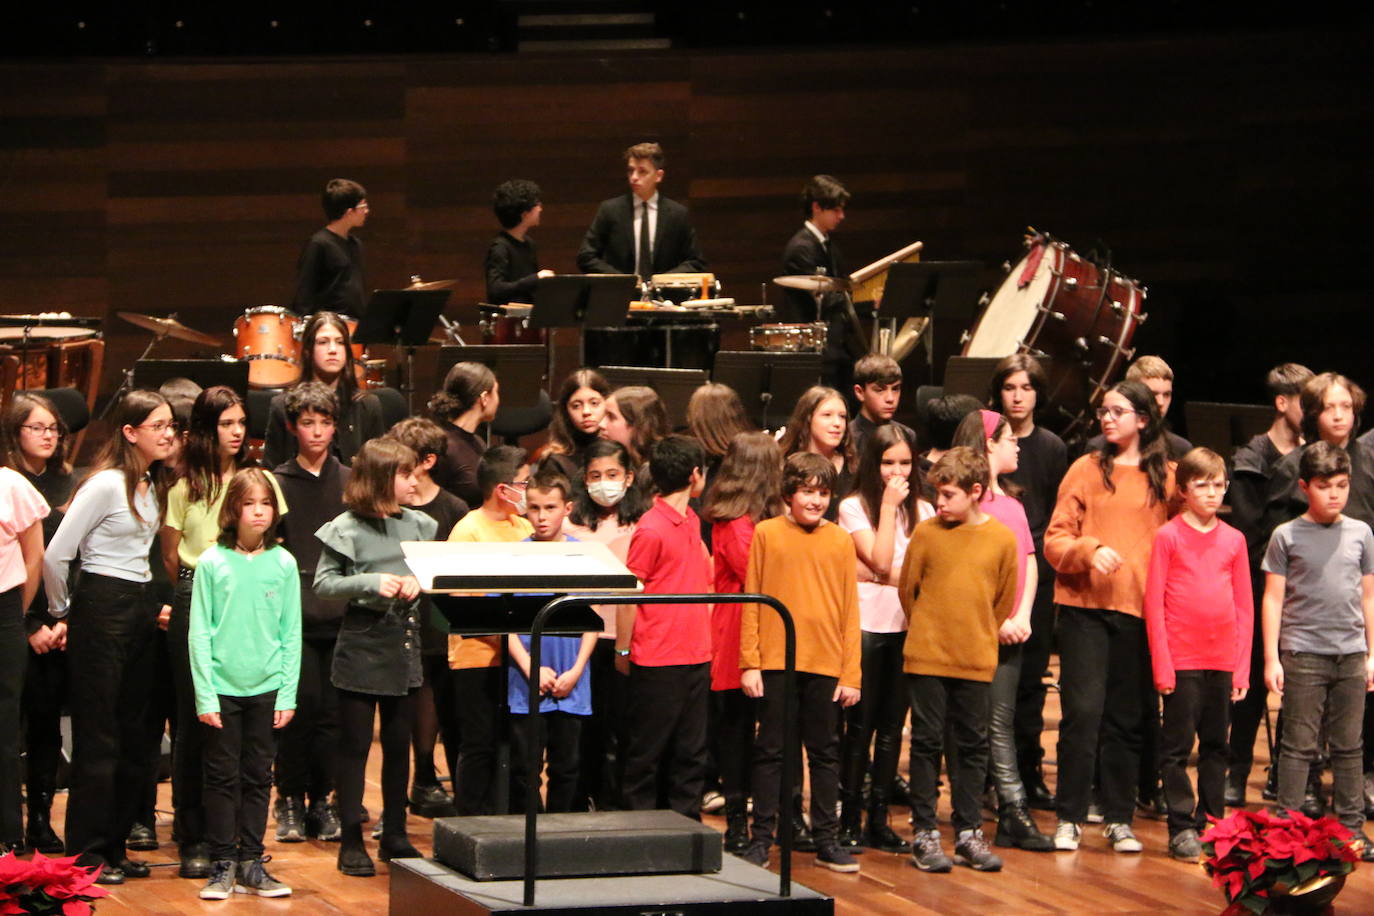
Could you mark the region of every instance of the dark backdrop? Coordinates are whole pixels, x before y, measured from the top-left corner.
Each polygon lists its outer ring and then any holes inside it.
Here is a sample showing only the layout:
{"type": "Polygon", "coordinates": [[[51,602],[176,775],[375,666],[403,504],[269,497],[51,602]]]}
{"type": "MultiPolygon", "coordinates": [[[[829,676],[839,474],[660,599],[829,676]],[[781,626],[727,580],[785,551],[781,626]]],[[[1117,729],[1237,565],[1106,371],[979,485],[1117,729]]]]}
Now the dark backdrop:
{"type": "MultiPolygon", "coordinates": [[[[545,216],[537,238],[546,265],[566,272],[597,202],[624,189],[620,150],[639,139],[658,139],[669,153],[665,192],[691,206],[705,254],[731,296],[754,303],[800,218],[795,198],[805,177],[821,170],[840,176],[855,194],[840,241],[854,267],[919,238],[929,258],[1016,259],[1023,229],[1031,224],[1087,249],[1111,250],[1116,265],[1149,286],[1151,318],[1136,342],[1175,364],[1181,398],[1257,401],[1261,374],[1277,360],[1294,359],[1374,382],[1366,350],[1371,328],[1365,249],[1371,197],[1365,136],[1372,126],[1366,35],[1333,32],[829,50],[679,51],[647,56],[499,56],[4,63],[0,76],[0,312],[61,308],[107,316],[106,392],[147,337],[112,317],[117,310],[178,314],[189,325],[226,336],[241,308],[288,299],[299,247],[320,221],[317,191],[331,176],[353,177],[368,186],[372,208],[365,238],[370,286],[400,285],[411,275],[460,279],[455,305],[481,297],[480,261],[496,225],[488,207],[493,186],[508,177],[532,177],[544,188],[545,216]]],[[[196,348],[171,342],[161,355],[190,355],[196,348]]]]}

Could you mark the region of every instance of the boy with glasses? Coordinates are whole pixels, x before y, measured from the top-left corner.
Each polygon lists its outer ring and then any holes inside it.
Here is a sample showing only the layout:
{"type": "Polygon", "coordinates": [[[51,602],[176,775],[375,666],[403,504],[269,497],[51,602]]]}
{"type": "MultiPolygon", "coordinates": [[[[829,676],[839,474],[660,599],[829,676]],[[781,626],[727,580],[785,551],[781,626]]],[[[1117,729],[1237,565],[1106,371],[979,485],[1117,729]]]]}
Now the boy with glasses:
{"type": "Polygon", "coordinates": [[[1227,755],[1227,724],[1230,702],[1243,699],[1248,688],[1253,607],[1245,539],[1237,530],[1216,518],[1227,487],[1225,460],[1208,448],[1191,449],[1176,468],[1176,484],[1184,499],[1184,510],[1157,530],[1154,537],[1146,588],[1144,610],[1156,689],[1163,697],[1163,723],[1160,746],[1164,797],[1168,811],[1169,851],[1176,859],[1195,860],[1201,852],[1199,836],[1208,816],[1223,818],[1227,755]],[[1186,770],[1195,737],[1198,741],[1198,788],[1196,799],[1186,770]]]}

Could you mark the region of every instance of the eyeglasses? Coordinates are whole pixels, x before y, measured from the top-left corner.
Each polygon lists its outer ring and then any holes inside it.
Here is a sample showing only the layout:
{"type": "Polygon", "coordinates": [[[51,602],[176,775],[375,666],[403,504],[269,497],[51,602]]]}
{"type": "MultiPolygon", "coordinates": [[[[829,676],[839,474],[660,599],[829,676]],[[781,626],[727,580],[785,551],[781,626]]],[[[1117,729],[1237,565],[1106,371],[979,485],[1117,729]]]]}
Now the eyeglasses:
{"type": "Polygon", "coordinates": [[[1226,493],[1229,487],[1229,481],[1205,480],[1195,479],[1188,482],[1188,489],[1194,492],[1215,492],[1226,493]]]}
{"type": "Polygon", "coordinates": [[[61,428],[55,424],[51,425],[33,424],[21,424],[20,428],[26,430],[35,436],[52,435],[61,435],[61,428]]]}
{"type": "Polygon", "coordinates": [[[150,424],[147,423],[139,425],[135,428],[152,430],[155,434],[160,434],[170,429],[175,430],[178,425],[173,421],[158,421],[150,424]]]}
{"type": "Polygon", "coordinates": [[[526,480],[525,481],[511,482],[505,483],[504,485],[514,488],[526,489],[530,481],[526,480]]]}
{"type": "Polygon", "coordinates": [[[1109,416],[1114,420],[1119,420],[1127,414],[1137,413],[1133,408],[1109,407],[1104,406],[1096,409],[1095,412],[1096,417],[1100,420],[1104,419],[1109,416]]]}

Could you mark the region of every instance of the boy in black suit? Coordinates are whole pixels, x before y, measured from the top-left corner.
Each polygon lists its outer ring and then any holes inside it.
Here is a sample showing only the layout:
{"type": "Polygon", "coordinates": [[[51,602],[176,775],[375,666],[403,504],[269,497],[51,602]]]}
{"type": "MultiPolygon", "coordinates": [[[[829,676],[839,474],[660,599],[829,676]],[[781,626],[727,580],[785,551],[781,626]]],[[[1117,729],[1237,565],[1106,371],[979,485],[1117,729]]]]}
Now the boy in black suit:
{"type": "MultiPolygon", "coordinates": [[[[791,238],[784,249],[782,273],[786,275],[813,275],[820,273],[832,277],[847,278],[848,274],[831,238],[832,234],[845,219],[845,209],[852,195],[834,176],[820,174],[812,177],[803,189],[801,202],[805,223],[791,238]]],[[[863,354],[850,320],[851,310],[844,294],[835,292],[825,294],[819,301],[809,292],[785,288],[783,300],[777,306],[778,321],[787,323],[822,322],[828,325],[826,343],[823,355],[825,383],[841,391],[850,391],[853,361],[863,354]]]]}

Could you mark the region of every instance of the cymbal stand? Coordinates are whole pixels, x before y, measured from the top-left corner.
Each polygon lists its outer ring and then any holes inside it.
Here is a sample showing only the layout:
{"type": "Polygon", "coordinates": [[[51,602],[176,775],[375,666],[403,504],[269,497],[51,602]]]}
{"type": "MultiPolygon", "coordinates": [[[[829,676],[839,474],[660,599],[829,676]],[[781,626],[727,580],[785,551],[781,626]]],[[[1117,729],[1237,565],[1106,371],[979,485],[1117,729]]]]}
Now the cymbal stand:
{"type": "Polygon", "coordinates": [[[123,370],[121,384],[107,402],[96,419],[103,420],[123,395],[134,388],[134,368],[138,362],[147,358],[155,346],[167,336],[166,331],[156,333],[143,352],[136,361],[123,370]]]}

